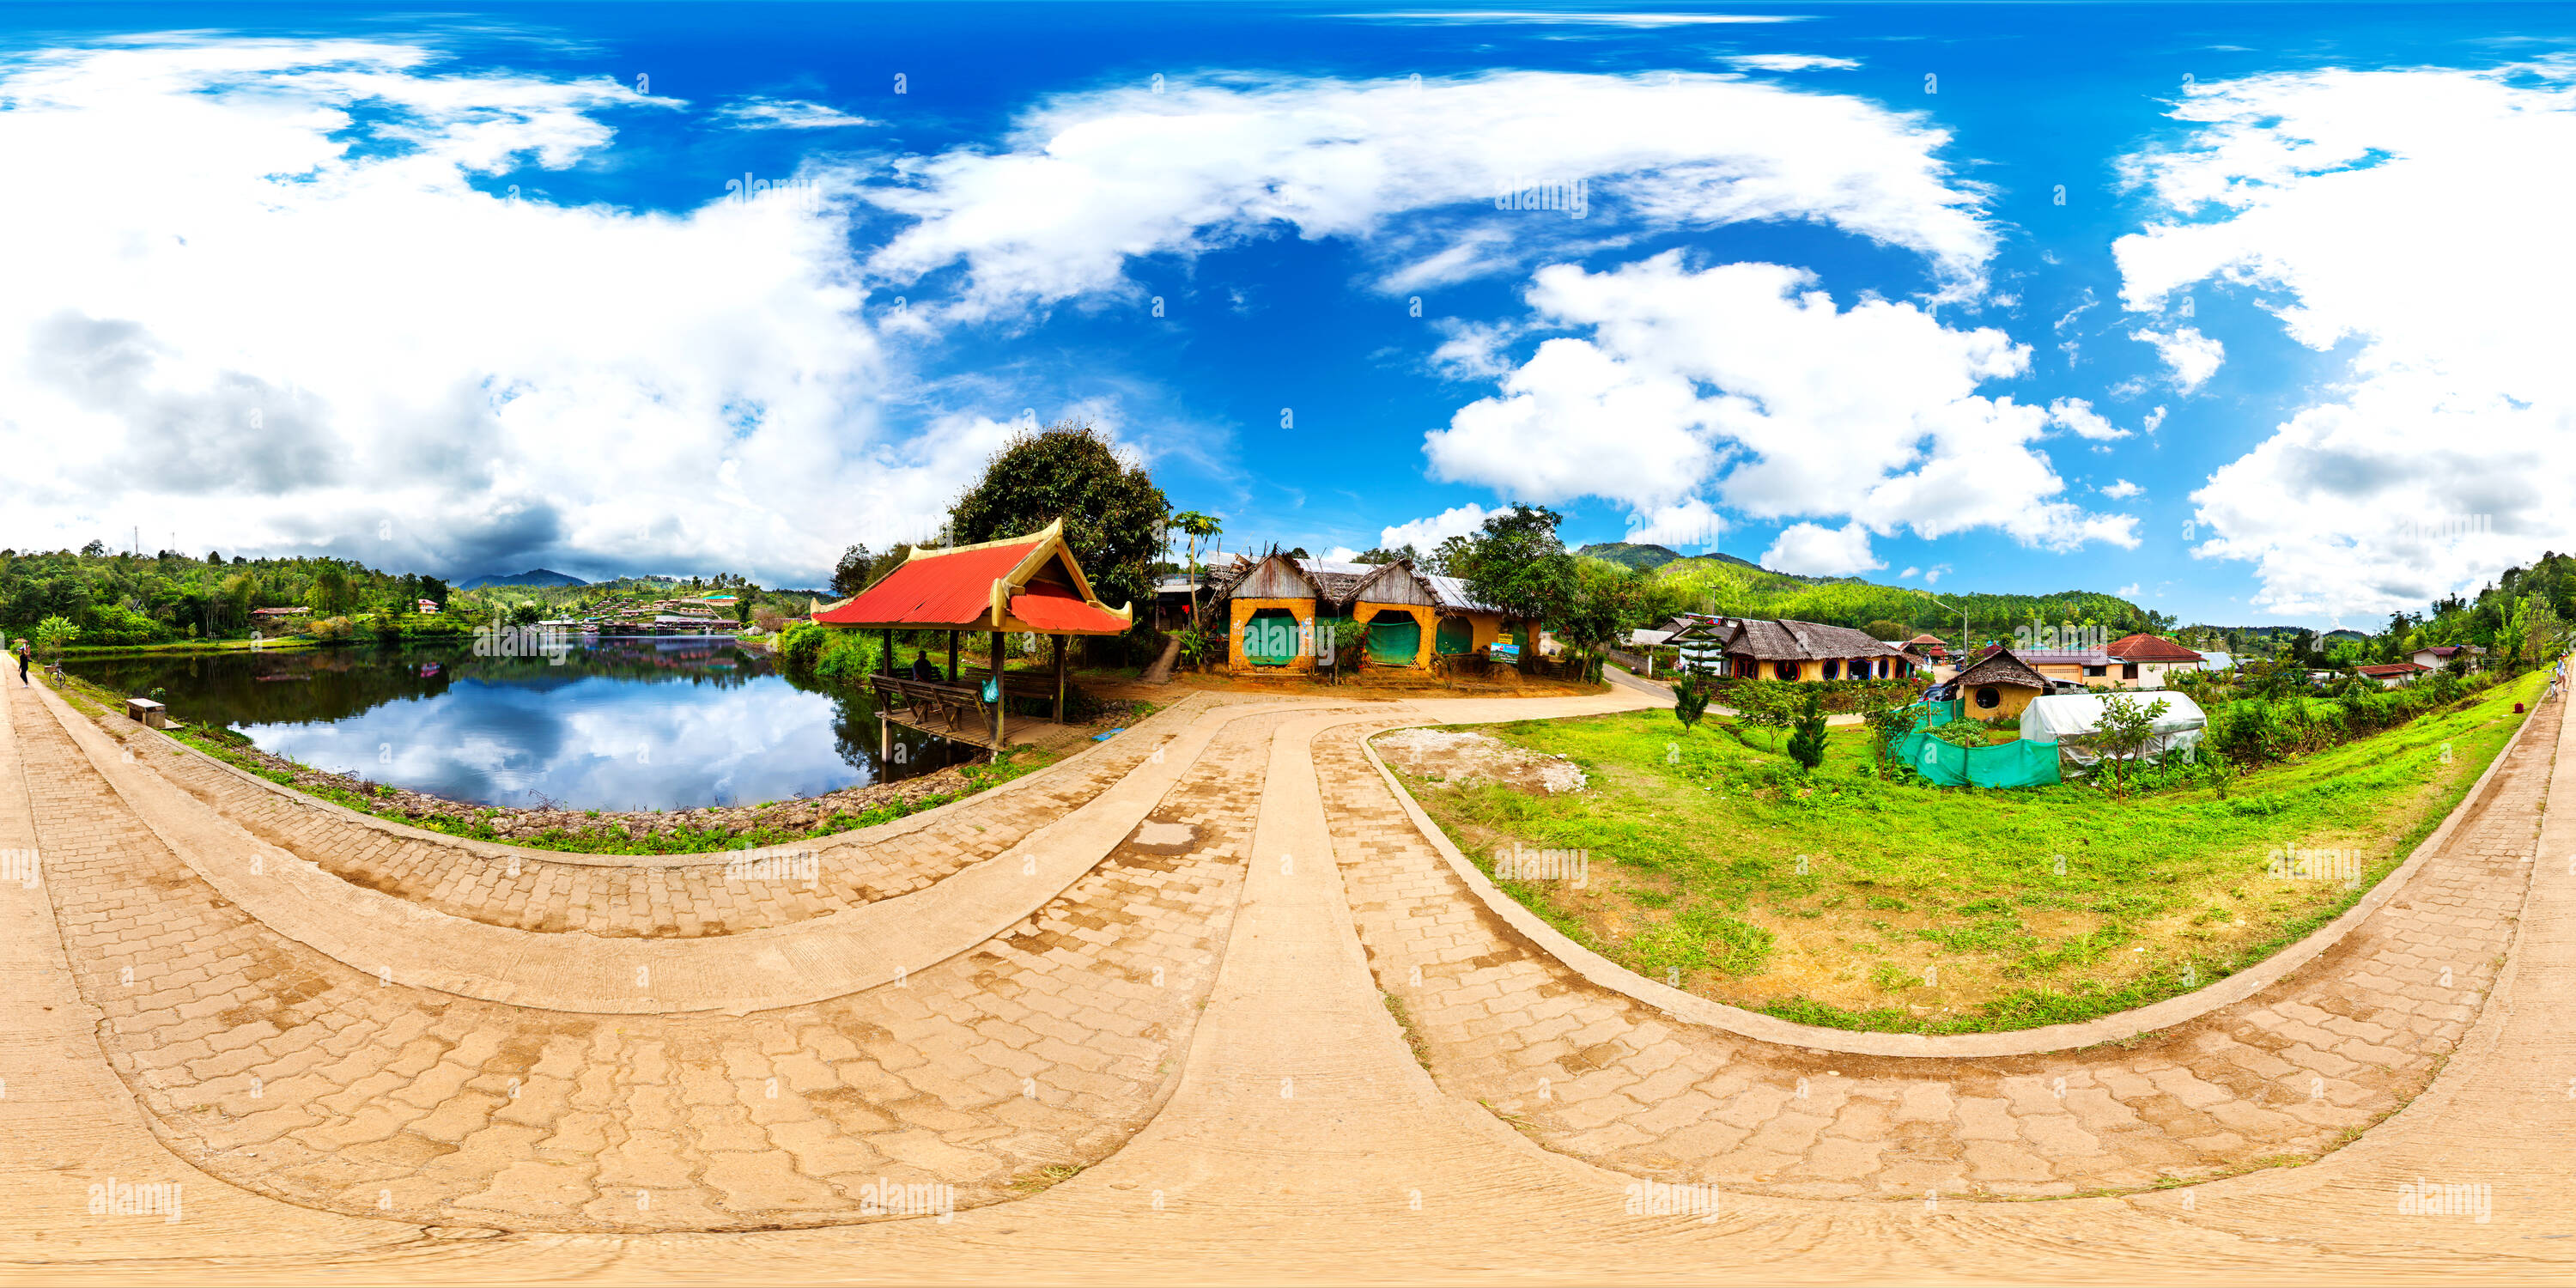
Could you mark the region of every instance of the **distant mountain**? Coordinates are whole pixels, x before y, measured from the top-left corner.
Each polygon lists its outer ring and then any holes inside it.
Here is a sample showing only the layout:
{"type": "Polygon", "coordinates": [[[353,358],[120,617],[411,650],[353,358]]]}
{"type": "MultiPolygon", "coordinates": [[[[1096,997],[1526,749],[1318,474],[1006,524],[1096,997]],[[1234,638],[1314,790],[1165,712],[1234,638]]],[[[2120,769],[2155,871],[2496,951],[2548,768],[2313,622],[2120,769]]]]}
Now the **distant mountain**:
{"type": "Polygon", "coordinates": [[[462,584],[459,589],[474,590],[497,586],[530,586],[534,587],[579,586],[589,584],[581,579],[550,570],[540,568],[517,574],[479,576],[462,584]]]}
{"type": "MultiPolygon", "coordinates": [[[[1662,545],[1619,542],[1605,542],[1586,545],[1573,552],[1579,557],[1588,557],[1643,571],[1652,571],[1666,564],[1689,559],[1662,545]]],[[[1759,565],[1732,555],[1721,553],[1698,557],[1758,569],[1759,565]]]]}

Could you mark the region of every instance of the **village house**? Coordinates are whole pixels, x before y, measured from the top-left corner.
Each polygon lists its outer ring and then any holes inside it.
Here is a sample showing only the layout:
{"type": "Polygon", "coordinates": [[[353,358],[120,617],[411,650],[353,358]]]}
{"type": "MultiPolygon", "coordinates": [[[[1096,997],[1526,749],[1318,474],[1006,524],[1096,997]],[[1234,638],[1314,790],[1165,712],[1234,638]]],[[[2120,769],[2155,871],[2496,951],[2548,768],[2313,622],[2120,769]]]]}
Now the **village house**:
{"type": "Polygon", "coordinates": [[[2357,668],[2358,673],[2365,678],[2375,682],[2384,689],[2393,689],[2411,683],[2419,676],[2432,673],[2432,669],[2412,661],[2386,664],[2361,666],[2357,668]]]}
{"type": "Polygon", "coordinates": [[[2176,670],[2195,671],[2202,668],[2202,655],[2155,634],[2139,632],[2112,641],[2104,650],[2115,670],[2107,674],[2119,688],[2154,690],[2166,687],[2166,676],[2176,670]]]}
{"type": "Polygon", "coordinates": [[[1717,673],[1728,677],[1807,682],[1853,679],[1903,678],[1921,670],[1920,660],[1857,629],[1801,621],[1712,618],[1700,620],[1672,637],[1696,669],[1709,669],[1707,659],[1714,656],[1717,673]]]}
{"type": "Polygon", "coordinates": [[[1430,670],[1435,658],[1487,651],[1505,633],[1508,621],[1499,609],[1476,601],[1459,578],[1418,573],[1408,559],[1372,565],[1272,553],[1257,560],[1242,557],[1217,580],[1214,597],[1229,628],[1228,668],[1240,673],[1267,670],[1311,671],[1330,659],[1329,624],[1349,619],[1367,627],[1366,660],[1373,665],[1430,670]]]}
{"type": "Polygon", "coordinates": [[[2465,656],[2468,660],[2467,665],[2473,669],[2478,665],[2478,660],[2487,652],[2483,647],[2446,645],[2428,647],[2416,650],[2409,659],[2415,664],[2430,670],[2445,670],[2453,659],[2465,656]]]}
{"type": "Polygon", "coordinates": [[[2015,655],[2011,650],[1999,647],[1964,668],[1953,682],[1963,717],[1987,721],[2018,717],[2034,699],[2053,692],[2053,681],[2015,655]]]}

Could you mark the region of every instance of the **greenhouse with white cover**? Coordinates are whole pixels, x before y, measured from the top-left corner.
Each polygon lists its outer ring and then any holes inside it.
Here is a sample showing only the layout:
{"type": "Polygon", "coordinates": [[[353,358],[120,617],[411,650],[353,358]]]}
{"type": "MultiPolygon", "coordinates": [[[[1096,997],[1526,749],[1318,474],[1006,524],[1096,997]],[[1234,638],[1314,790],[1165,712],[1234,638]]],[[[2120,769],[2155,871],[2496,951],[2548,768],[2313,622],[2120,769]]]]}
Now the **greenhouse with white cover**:
{"type": "Polygon", "coordinates": [[[2147,707],[2161,701],[2166,707],[2153,719],[2153,735],[2139,753],[2142,759],[2178,752],[2193,756],[2204,735],[2207,723],[2205,712],[2188,696],[2173,690],[2052,695],[2034,698],[2020,714],[2021,738],[2026,741],[2060,743],[2062,757],[2079,765],[2091,765],[2100,755],[2081,742],[2098,730],[2107,702],[2120,701],[2147,707]]]}

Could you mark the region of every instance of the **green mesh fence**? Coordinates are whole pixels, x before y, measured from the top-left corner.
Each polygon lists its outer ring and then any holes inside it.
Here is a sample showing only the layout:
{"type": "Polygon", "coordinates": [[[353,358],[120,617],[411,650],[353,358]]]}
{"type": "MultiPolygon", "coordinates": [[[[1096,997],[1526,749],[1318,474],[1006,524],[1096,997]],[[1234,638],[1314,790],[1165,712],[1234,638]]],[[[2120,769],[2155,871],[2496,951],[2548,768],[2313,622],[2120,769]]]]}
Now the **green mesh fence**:
{"type": "Polygon", "coordinates": [[[1963,747],[1932,736],[1929,730],[1960,718],[1962,703],[1955,701],[1919,703],[1922,709],[1912,729],[1890,741],[1890,755],[1910,765],[1927,780],[1940,785],[1971,785],[1984,788],[2020,788],[2061,782],[2057,745],[2019,740],[2008,743],[1976,748],[1963,747]]]}

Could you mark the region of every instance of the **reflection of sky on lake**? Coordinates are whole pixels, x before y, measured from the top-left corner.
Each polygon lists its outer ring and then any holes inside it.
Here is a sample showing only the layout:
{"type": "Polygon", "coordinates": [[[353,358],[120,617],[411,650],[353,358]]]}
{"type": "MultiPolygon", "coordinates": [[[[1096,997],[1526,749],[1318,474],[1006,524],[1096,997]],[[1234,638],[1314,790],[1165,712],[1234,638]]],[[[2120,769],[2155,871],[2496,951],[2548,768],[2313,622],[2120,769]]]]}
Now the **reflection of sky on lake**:
{"type": "Polygon", "coordinates": [[[521,806],[541,803],[531,791],[571,809],[651,809],[762,802],[827,792],[868,780],[835,749],[832,697],[800,690],[770,674],[723,687],[682,683],[640,683],[609,676],[576,676],[521,684],[461,679],[433,697],[393,700],[330,723],[240,725],[261,749],[314,766],[462,801],[521,806]]]}

